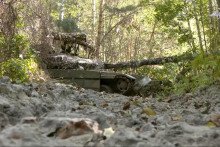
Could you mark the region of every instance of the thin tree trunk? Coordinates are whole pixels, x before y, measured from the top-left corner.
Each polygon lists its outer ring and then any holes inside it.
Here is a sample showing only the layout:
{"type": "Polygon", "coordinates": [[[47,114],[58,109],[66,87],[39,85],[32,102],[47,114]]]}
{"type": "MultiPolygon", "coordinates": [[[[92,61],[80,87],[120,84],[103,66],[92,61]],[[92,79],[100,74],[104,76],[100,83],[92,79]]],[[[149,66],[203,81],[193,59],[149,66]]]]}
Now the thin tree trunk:
{"type": "MultiPolygon", "coordinates": [[[[194,49],[196,49],[194,40],[192,37],[191,41],[188,41],[189,46],[192,48],[192,52],[195,53],[196,53],[196,50],[194,49]]],[[[190,20],[191,19],[187,18],[188,28],[190,32],[190,34],[194,34],[192,32],[190,20]]],[[[186,13],[188,16],[189,9],[188,11],[188,6],[186,9],[186,13]]],[[[185,6],[187,3],[187,1],[185,0],[185,6]]]]}
{"type": "Polygon", "coordinates": [[[124,35],[120,36],[119,41],[119,61],[122,61],[122,44],[123,36],[124,35]]]}
{"type": "Polygon", "coordinates": [[[64,15],[64,0],[62,0],[61,3],[60,11],[59,20],[63,21],[64,15]]]}
{"type": "MultiPolygon", "coordinates": [[[[104,24],[103,33],[103,37],[105,35],[106,27],[105,23],[106,19],[105,13],[103,11],[103,19],[104,17],[103,22],[104,20],[103,26],[104,24]]],[[[106,51],[104,43],[103,45],[103,57],[105,63],[106,61],[106,51]]],[[[103,4],[104,6],[104,1],[103,4]]]]}
{"type": "Polygon", "coordinates": [[[204,23],[203,17],[202,8],[203,5],[202,0],[200,0],[200,6],[199,4],[200,13],[201,21],[203,32],[204,42],[206,51],[207,53],[207,45],[205,32],[204,23]]]}
{"type": "Polygon", "coordinates": [[[96,38],[95,37],[95,33],[96,19],[96,0],[92,0],[93,4],[92,2],[93,7],[92,11],[93,21],[92,28],[92,32],[94,44],[92,45],[95,45],[96,38]]]}
{"type": "MultiPolygon", "coordinates": [[[[210,32],[209,36],[210,40],[210,47],[211,49],[214,48],[215,44],[216,34],[213,32],[215,32],[215,28],[214,25],[215,27],[213,17],[210,17],[210,26],[209,24],[210,32]],[[214,34],[215,37],[214,38],[212,37],[214,34]]],[[[210,16],[213,12],[213,5],[212,0],[209,0],[209,10],[210,16]]]]}
{"type": "MultiPolygon", "coordinates": [[[[133,60],[137,60],[138,58],[138,53],[140,40],[140,36],[141,32],[140,34],[141,27],[139,24],[138,33],[135,39],[135,44],[133,56],[133,60]]],[[[136,68],[134,68],[133,70],[132,68],[132,73],[136,73],[136,68]]]]}
{"type": "Polygon", "coordinates": [[[153,48],[151,44],[152,44],[152,41],[154,37],[156,27],[157,23],[156,21],[155,21],[151,35],[149,42],[150,46],[150,54],[151,56],[153,52],[153,48]]]}
{"type": "Polygon", "coordinates": [[[101,33],[103,18],[103,12],[104,0],[101,0],[100,3],[100,8],[99,17],[98,28],[98,32],[96,44],[96,58],[99,58],[99,55],[101,43],[101,33]]]}
{"type": "MultiPolygon", "coordinates": [[[[220,19],[218,19],[218,24],[219,36],[220,38],[220,19]]],[[[220,0],[217,0],[218,9],[220,12],[220,0]]]]}
{"type": "Polygon", "coordinates": [[[192,0],[192,2],[194,10],[196,22],[196,25],[198,34],[200,47],[201,52],[204,53],[202,41],[201,33],[199,23],[198,17],[196,9],[196,4],[194,0],[192,0]]]}

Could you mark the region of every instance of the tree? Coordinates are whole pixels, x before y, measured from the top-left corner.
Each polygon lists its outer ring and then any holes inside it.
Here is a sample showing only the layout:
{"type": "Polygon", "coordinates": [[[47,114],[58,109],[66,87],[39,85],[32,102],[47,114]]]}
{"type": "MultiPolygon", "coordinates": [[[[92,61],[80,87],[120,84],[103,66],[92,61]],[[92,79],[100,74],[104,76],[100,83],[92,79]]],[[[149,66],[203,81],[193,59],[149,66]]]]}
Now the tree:
{"type": "Polygon", "coordinates": [[[103,10],[104,4],[104,0],[100,0],[99,15],[98,27],[98,31],[96,45],[96,58],[99,58],[99,55],[101,43],[101,38],[102,28],[103,16],[104,8],[103,10]]]}

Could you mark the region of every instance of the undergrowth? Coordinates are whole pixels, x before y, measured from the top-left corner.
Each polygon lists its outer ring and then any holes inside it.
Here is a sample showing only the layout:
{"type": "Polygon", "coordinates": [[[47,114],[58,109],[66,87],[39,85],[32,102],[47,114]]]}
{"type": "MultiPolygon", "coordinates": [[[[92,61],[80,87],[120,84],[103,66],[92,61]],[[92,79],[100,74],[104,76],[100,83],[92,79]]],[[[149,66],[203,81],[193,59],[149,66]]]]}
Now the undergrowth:
{"type": "Polygon", "coordinates": [[[163,91],[158,92],[156,96],[163,97],[169,95],[172,87],[172,92],[173,94],[180,95],[190,92],[194,92],[198,89],[202,88],[213,83],[213,82],[220,81],[220,55],[218,54],[211,54],[207,55],[199,54],[194,60],[190,61],[185,61],[178,64],[166,64],[163,66],[150,66],[152,67],[146,66],[141,68],[137,70],[138,74],[143,75],[145,75],[153,79],[155,79],[165,81],[171,81],[174,85],[171,87],[166,87],[166,85],[161,85],[165,87],[163,87],[163,91]]]}
{"type": "Polygon", "coordinates": [[[187,73],[183,76],[182,77],[179,81],[175,83],[175,93],[179,95],[185,93],[189,92],[193,92],[198,89],[203,88],[208,85],[212,84],[213,82],[218,81],[220,80],[220,56],[218,55],[204,55],[200,54],[202,55],[197,56],[193,61],[189,63],[187,67],[188,69],[187,73]]]}
{"type": "Polygon", "coordinates": [[[30,48],[30,43],[27,37],[23,35],[15,35],[14,37],[10,39],[6,39],[3,37],[0,38],[0,52],[4,52],[4,56],[6,56],[2,62],[1,60],[0,67],[0,77],[7,76],[9,77],[11,81],[18,83],[33,81],[37,82],[41,80],[42,76],[44,75],[43,71],[39,69],[38,63],[35,57],[36,56],[34,50],[30,48]]]}

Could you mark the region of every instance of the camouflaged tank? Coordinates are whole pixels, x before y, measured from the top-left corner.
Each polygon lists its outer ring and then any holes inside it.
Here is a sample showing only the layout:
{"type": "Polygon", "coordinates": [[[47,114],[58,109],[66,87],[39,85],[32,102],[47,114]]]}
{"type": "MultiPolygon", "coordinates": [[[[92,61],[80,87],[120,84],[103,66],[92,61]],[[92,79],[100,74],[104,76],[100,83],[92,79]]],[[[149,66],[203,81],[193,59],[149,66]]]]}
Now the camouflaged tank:
{"type": "Polygon", "coordinates": [[[135,82],[136,78],[130,75],[117,73],[104,71],[92,70],[83,70],[65,69],[48,69],[48,71],[52,79],[53,78],[58,79],[67,84],[71,84],[78,87],[82,87],[86,89],[92,89],[98,91],[103,91],[111,93],[118,93],[127,95],[128,94],[133,90],[133,86],[135,82]]]}
{"type": "Polygon", "coordinates": [[[110,93],[114,92],[124,94],[128,94],[133,88],[136,78],[130,75],[111,72],[107,71],[103,71],[105,65],[100,61],[92,59],[81,58],[77,56],[78,54],[79,48],[73,48],[79,45],[86,49],[90,49],[86,51],[94,52],[94,48],[86,42],[86,34],[74,33],[65,34],[61,33],[52,33],[54,40],[62,41],[61,42],[62,53],[51,54],[45,61],[50,77],[61,80],[65,83],[68,83],[82,88],[91,89],[99,91],[105,91],[110,93]]]}
{"type": "Polygon", "coordinates": [[[60,54],[58,60],[51,61],[55,65],[60,65],[58,66],[50,66],[54,68],[47,69],[51,78],[57,79],[64,83],[74,85],[72,86],[81,87],[87,89],[92,89],[98,91],[104,91],[110,93],[118,93],[126,95],[139,95],[143,97],[146,97],[162,91],[165,86],[169,86],[170,87],[172,83],[168,81],[163,81],[152,79],[148,77],[144,76],[134,76],[126,74],[118,73],[110,71],[104,71],[102,67],[103,67],[102,63],[97,63],[99,62],[89,59],[85,59],[74,56],[70,57],[62,56],[62,59],[60,59],[60,54]],[[59,62],[62,61],[62,64],[59,62]]]}
{"type": "MultiPolygon", "coordinates": [[[[54,54],[49,55],[46,60],[44,60],[47,66],[47,69],[51,78],[62,80],[62,82],[74,85],[75,86],[98,91],[105,91],[111,93],[118,93],[126,95],[133,95],[138,94],[142,96],[148,96],[150,92],[149,89],[152,90],[152,85],[155,85],[155,80],[151,80],[150,78],[144,76],[140,78],[126,74],[117,73],[108,71],[107,70],[103,71],[106,65],[103,62],[92,59],[81,58],[74,55],[78,53],[76,52],[71,55],[71,50],[74,50],[74,48],[71,48],[73,45],[69,49],[67,45],[61,50],[65,52],[54,54]],[[68,50],[68,52],[64,51],[68,50]]],[[[94,49],[86,43],[85,35],[73,34],[53,34],[55,40],[61,40],[65,42],[69,42],[71,44],[77,44],[83,46],[86,48],[94,49]]],[[[158,83],[157,86],[158,88],[158,83]]],[[[153,90],[156,91],[158,90],[153,90]]]]}

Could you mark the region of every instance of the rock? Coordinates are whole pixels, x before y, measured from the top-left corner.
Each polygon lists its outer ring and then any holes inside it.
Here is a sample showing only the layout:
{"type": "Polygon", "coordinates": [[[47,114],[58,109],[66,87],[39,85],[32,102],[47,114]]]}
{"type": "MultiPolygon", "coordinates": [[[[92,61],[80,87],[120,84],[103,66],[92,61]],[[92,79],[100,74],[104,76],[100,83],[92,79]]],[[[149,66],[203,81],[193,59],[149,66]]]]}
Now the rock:
{"type": "Polygon", "coordinates": [[[158,124],[162,125],[167,124],[171,121],[171,117],[167,114],[165,114],[161,116],[157,116],[156,121],[157,124],[160,125],[158,124]]]}
{"type": "Polygon", "coordinates": [[[155,128],[154,127],[151,123],[146,123],[148,124],[144,124],[141,128],[140,131],[142,132],[151,131],[155,128]]]}
{"type": "Polygon", "coordinates": [[[14,94],[15,91],[13,90],[10,84],[0,83],[0,93],[8,95],[12,96],[10,95],[14,94]]]}
{"type": "Polygon", "coordinates": [[[104,142],[104,146],[117,146],[115,145],[123,147],[126,146],[136,146],[139,141],[140,143],[141,139],[139,139],[137,133],[132,130],[128,128],[125,128],[121,127],[119,128],[115,131],[115,132],[113,136],[104,142]]]}
{"type": "Polygon", "coordinates": [[[41,118],[40,125],[41,131],[46,134],[47,134],[48,137],[56,137],[56,136],[62,139],[64,139],[68,138],[72,136],[75,136],[82,135],[91,133],[98,134],[102,132],[98,129],[98,123],[90,119],[84,118],[72,118],[54,117],[44,117],[46,118],[41,118]]]}
{"type": "Polygon", "coordinates": [[[0,83],[10,83],[10,78],[6,76],[5,76],[0,79],[0,83]]]}
{"type": "Polygon", "coordinates": [[[9,120],[6,114],[5,114],[1,112],[0,113],[0,132],[4,129],[9,125],[9,120]]]}
{"type": "Polygon", "coordinates": [[[39,97],[39,95],[37,91],[33,90],[31,93],[31,97],[39,97]]]}
{"type": "Polygon", "coordinates": [[[102,147],[109,146],[135,146],[139,147],[146,146],[218,146],[220,143],[219,127],[212,128],[204,126],[212,117],[220,113],[219,94],[219,86],[211,86],[204,89],[196,94],[188,94],[184,97],[173,97],[169,102],[162,99],[135,97],[128,97],[118,94],[112,94],[102,93],[91,90],[81,89],[58,83],[43,83],[39,84],[33,83],[16,84],[0,82],[0,125],[2,125],[0,132],[0,146],[98,146],[102,147]],[[142,112],[142,108],[132,104],[131,101],[135,101],[150,108],[156,112],[156,116],[150,116],[142,112]],[[202,113],[203,106],[210,103],[208,113],[202,113]]]}

